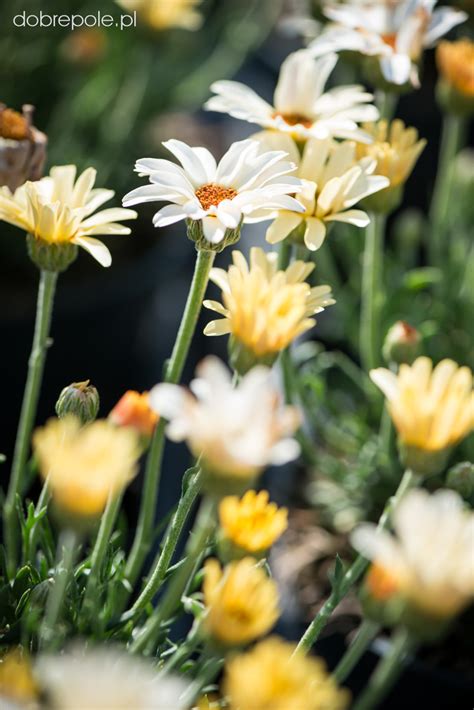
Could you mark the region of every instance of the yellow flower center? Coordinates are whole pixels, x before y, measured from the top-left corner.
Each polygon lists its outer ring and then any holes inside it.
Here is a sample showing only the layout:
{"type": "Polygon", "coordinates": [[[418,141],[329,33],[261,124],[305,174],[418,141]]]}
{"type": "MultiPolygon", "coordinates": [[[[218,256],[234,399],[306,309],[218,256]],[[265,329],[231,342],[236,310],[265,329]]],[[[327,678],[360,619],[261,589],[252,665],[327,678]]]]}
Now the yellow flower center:
{"type": "Polygon", "coordinates": [[[31,139],[31,130],[27,119],[19,113],[11,109],[5,108],[2,109],[0,105],[0,137],[18,141],[31,139]]]}
{"type": "Polygon", "coordinates": [[[217,207],[223,200],[231,200],[236,197],[238,193],[234,188],[226,187],[210,183],[204,185],[197,189],[195,193],[201,205],[204,210],[209,210],[212,206],[217,207]]]}
{"type": "Polygon", "coordinates": [[[396,579],[383,567],[377,564],[373,564],[370,568],[367,576],[366,583],[368,590],[373,598],[379,601],[386,601],[396,593],[398,589],[398,584],[396,579]]]}

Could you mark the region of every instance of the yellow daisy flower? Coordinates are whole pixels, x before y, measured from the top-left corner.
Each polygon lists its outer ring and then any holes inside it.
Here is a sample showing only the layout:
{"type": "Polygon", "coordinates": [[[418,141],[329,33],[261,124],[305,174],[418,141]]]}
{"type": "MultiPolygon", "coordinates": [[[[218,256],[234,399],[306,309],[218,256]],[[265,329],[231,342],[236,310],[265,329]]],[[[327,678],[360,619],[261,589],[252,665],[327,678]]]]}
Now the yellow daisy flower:
{"type": "Polygon", "coordinates": [[[343,710],[348,706],[349,696],[347,691],[339,688],[328,673],[322,660],[298,654],[293,655],[294,646],[276,637],[272,637],[259,643],[249,652],[235,656],[228,661],[225,669],[224,689],[229,699],[230,710],[307,710],[343,710]]]}
{"type": "Polygon", "coordinates": [[[267,633],[273,626],[279,615],[277,586],[274,581],[267,576],[261,567],[256,566],[256,560],[249,557],[233,562],[222,569],[218,561],[214,559],[207,560],[205,564],[205,576],[203,588],[204,600],[207,611],[204,623],[205,630],[215,641],[230,646],[237,646],[248,643],[267,633]]]}
{"type": "Polygon", "coordinates": [[[30,247],[62,247],[73,245],[81,247],[87,251],[103,266],[111,266],[111,255],[106,246],[93,235],[129,234],[131,230],[118,222],[124,220],[135,219],[137,215],[135,211],[122,208],[114,208],[103,210],[94,214],[95,210],[114,196],[114,191],[103,189],[93,189],[96,175],[95,169],[89,167],[76,179],[76,167],[72,165],[51,168],[50,175],[35,182],[27,182],[12,193],[7,187],[0,188],[0,219],[22,229],[29,235],[30,247]]]}
{"type": "Polygon", "coordinates": [[[287,527],[287,508],[278,508],[275,503],[269,503],[269,494],[265,490],[258,492],[249,489],[240,499],[236,496],[228,496],[222,499],[219,505],[219,523],[224,540],[231,543],[242,551],[257,556],[263,553],[280,537],[287,527]]]}
{"type": "Polygon", "coordinates": [[[46,425],[35,432],[33,439],[33,447],[38,460],[41,474],[48,482],[55,502],[63,512],[78,516],[93,517],[101,514],[110,495],[118,494],[137,473],[137,463],[140,453],[137,435],[130,427],[118,428],[108,421],[99,420],[81,427],[79,420],[69,415],[61,420],[51,419],[46,425]]]}
{"type": "Polygon", "coordinates": [[[15,649],[8,652],[0,660],[0,707],[16,707],[18,706],[8,703],[4,706],[2,702],[2,698],[7,698],[12,701],[17,701],[23,705],[31,701],[35,700],[38,694],[38,689],[37,684],[34,679],[31,666],[25,655],[21,653],[19,649],[15,649]]]}

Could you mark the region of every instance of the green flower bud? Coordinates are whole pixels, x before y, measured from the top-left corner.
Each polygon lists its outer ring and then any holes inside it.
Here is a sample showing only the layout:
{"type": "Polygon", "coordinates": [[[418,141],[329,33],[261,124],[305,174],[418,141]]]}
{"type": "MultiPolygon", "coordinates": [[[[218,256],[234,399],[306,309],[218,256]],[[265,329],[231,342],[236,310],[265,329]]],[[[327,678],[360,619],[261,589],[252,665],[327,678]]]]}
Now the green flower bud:
{"type": "Polygon", "coordinates": [[[57,415],[60,419],[70,414],[74,415],[80,420],[83,425],[92,422],[96,419],[98,413],[100,402],[98,391],[95,387],[89,384],[89,379],[83,382],[73,383],[63,389],[56,403],[55,410],[57,415]]]}
{"type": "Polygon", "coordinates": [[[31,234],[27,234],[27,245],[28,253],[31,259],[40,269],[52,272],[64,272],[75,260],[78,253],[78,246],[70,242],[58,243],[50,243],[35,237],[31,234]]]}
{"type": "Polygon", "coordinates": [[[399,440],[398,445],[400,459],[405,468],[409,468],[418,474],[425,476],[430,476],[442,473],[445,469],[451,452],[451,447],[444,449],[433,451],[407,445],[399,440]]]}
{"type": "Polygon", "coordinates": [[[256,355],[252,350],[248,348],[238,339],[231,335],[228,342],[229,362],[235,372],[242,376],[246,374],[250,370],[257,365],[263,365],[268,367],[272,366],[278,357],[279,352],[272,352],[262,356],[256,355]]]}
{"type": "Polygon", "coordinates": [[[448,470],[446,481],[446,486],[458,492],[464,500],[469,501],[474,498],[474,463],[467,461],[455,465],[448,470]]]}
{"type": "Polygon", "coordinates": [[[239,241],[241,232],[241,224],[235,229],[227,228],[224,237],[220,242],[215,244],[208,241],[203,230],[202,221],[189,219],[187,222],[187,234],[189,239],[194,242],[197,250],[212,251],[216,253],[220,253],[227,247],[233,245],[239,241]]]}
{"type": "Polygon", "coordinates": [[[388,330],[383,347],[383,356],[385,361],[389,364],[394,363],[399,365],[403,363],[412,364],[417,357],[421,354],[421,335],[417,330],[404,321],[398,321],[388,330]]]}

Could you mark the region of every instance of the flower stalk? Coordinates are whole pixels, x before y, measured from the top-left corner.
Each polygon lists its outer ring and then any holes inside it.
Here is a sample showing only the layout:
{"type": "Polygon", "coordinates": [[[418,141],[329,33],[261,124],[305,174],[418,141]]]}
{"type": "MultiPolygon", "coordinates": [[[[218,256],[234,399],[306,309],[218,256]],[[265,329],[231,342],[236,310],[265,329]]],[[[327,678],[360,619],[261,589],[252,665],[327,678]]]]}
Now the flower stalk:
{"type": "Polygon", "coordinates": [[[396,633],[389,651],[385,657],[378,664],[375,671],[370,680],[369,684],[362,694],[353,706],[353,710],[371,710],[379,705],[380,701],[383,700],[391,689],[403,670],[403,664],[408,654],[414,647],[414,643],[408,631],[401,627],[396,633]]]}
{"type": "Polygon", "coordinates": [[[10,576],[14,575],[17,563],[18,547],[18,524],[16,518],[16,498],[22,491],[25,468],[29,453],[31,435],[35,419],[46,357],[57,278],[56,272],[42,270],[40,275],[33,343],[28,365],[28,374],[23,399],[15,446],[11,475],[8,491],[4,505],[4,536],[7,558],[8,572],[10,576]]]}
{"type": "Polygon", "coordinates": [[[350,674],[377,634],[380,629],[380,625],[376,622],[369,619],[365,619],[360,626],[355,637],[336,667],[333,674],[338,684],[342,684],[350,674]]]}
{"type": "Polygon", "coordinates": [[[360,352],[362,361],[366,370],[370,370],[380,364],[381,356],[380,330],[381,330],[380,318],[382,295],[381,285],[382,281],[384,234],[385,226],[385,216],[381,214],[371,213],[370,222],[366,229],[363,259],[360,328],[360,352]]]}
{"type": "MultiPolygon", "coordinates": [[[[296,652],[308,653],[329,621],[334,610],[367,568],[368,562],[362,555],[358,556],[343,576],[339,584],[333,588],[333,591],[306,630],[297,646],[296,652]]],[[[388,499],[376,529],[381,530],[387,528],[392,512],[409,488],[413,486],[416,480],[416,474],[408,468],[403,476],[395,494],[388,499]]]]}
{"type": "MultiPolygon", "coordinates": [[[[151,544],[158,489],[159,485],[164,444],[164,437],[166,422],[161,418],[154,432],[147,460],[138,523],[135,537],[125,570],[125,579],[133,586],[139,574],[151,544]]],[[[215,252],[200,250],[197,254],[195,269],[186,304],[172,353],[166,369],[165,382],[175,384],[179,382],[197,323],[209,277],[209,273],[215,257],[215,252]]]]}

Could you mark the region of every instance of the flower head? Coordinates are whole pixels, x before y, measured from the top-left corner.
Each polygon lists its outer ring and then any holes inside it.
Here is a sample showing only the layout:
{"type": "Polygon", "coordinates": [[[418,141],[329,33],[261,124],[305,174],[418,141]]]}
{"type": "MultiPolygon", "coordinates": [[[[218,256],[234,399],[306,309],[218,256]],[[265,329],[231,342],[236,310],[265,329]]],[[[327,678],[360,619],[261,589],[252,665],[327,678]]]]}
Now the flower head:
{"type": "Polygon", "coordinates": [[[96,710],[128,710],[132,708],[136,710],[184,710],[186,706],[180,697],[187,686],[183,681],[156,671],[153,665],[117,649],[99,647],[87,650],[76,646],[59,655],[41,655],[36,664],[36,671],[51,705],[62,710],[74,710],[90,708],[96,710]]]}
{"type": "Polygon", "coordinates": [[[309,50],[316,56],[324,55],[328,52],[336,52],[346,50],[353,51],[377,58],[384,80],[392,84],[404,85],[410,82],[415,88],[419,86],[418,64],[424,49],[434,46],[439,38],[448,32],[451,28],[467,19],[467,14],[453,8],[443,7],[432,10],[437,0],[402,0],[398,3],[391,0],[364,0],[361,2],[327,3],[324,8],[324,14],[334,22],[310,46],[309,50]]]}
{"type": "Polygon", "coordinates": [[[186,440],[194,456],[202,456],[203,466],[211,472],[226,485],[234,481],[245,487],[268,464],[282,464],[298,456],[299,447],[291,437],[299,423],[299,416],[295,408],[283,406],[280,395],[273,383],[270,371],[263,367],[256,367],[243,377],[237,387],[232,386],[231,375],[225,366],[215,357],[208,357],[197,368],[197,378],[190,385],[191,393],[181,387],[164,383],[154,387],[150,393],[150,405],[170,422],[167,431],[168,437],[175,441],[186,440]]]}
{"type": "Polygon", "coordinates": [[[205,575],[203,587],[204,603],[207,610],[204,623],[205,629],[214,640],[229,646],[237,646],[251,642],[268,632],[273,626],[279,616],[277,587],[275,582],[269,578],[261,567],[256,566],[256,560],[247,557],[239,561],[232,562],[223,569],[216,559],[207,560],[205,564],[205,575]]]}
{"type": "Polygon", "coordinates": [[[59,419],[69,415],[74,415],[84,424],[95,420],[99,411],[100,403],[99,393],[95,387],[90,384],[90,380],[72,383],[63,389],[60,394],[55,406],[55,410],[59,419]]]}
{"type": "Polygon", "coordinates": [[[119,5],[126,10],[132,12],[136,11],[139,18],[155,30],[165,30],[175,27],[188,30],[194,30],[199,29],[203,20],[202,16],[196,9],[202,0],[116,0],[119,5]]]}
{"type": "Polygon", "coordinates": [[[28,182],[20,187],[12,194],[7,187],[0,188],[0,219],[26,231],[34,241],[49,248],[70,245],[80,246],[87,251],[103,266],[110,266],[111,256],[106,246],[93,235],[128,234],[132,230],[118,223],[123,220],[135,219],[137,215],[134,211],[121,208],[111,208],[93,214],[97,208],[113,197],[114,191],[103,189],[93,189],[96,173],[93,168],[88,168],[76,179],[76,167],[72,165],[51,168],[49,176],[34,182],[28,182]]]}
{"type": "Polygon", "coordinates": [[[233,144],[218,164],[207,149],[200,147],[193,148],[180,141],[170,140],[163,144],[180,162],[180,167],[171,161],[160,159],[142,159],[137,162],[136,170],[141,176],[148,175],[152,184],[134,189],[124,197],[123,204],[129,206],[144,202],[167,201],[172,203],[159,210],[152,219],[155,227],[162,227],[187,219],[191,238],[197,242],[198,247],[210,249],[219,248],[238,239],[242,222],[256,222],[269,219],[272,210],[280,208],[301,212],[302,207],[291,194],[299,192],[301,182],[290,174],[296,169],[295,165],[285,160],[286,156],[282,151],[264,151],[257,141],[245,140],[233,144]]]}
{"type": "Polygon", "coordinates": [[[38,694],[38,686],[34,678],[33,671],[28,658],[17,649],[6,653],[0,660],[0,707],[11,708],[21,707],[25,704],[36,699],[38,694]],[[7,703],[4,705],[2,699],[7,703]],[[10,700],[12,704],[7,704],[10,700]],[[16,705],[17,702],[22,704],[16,705]]]}
{"type": "Polygon", "coordinates": [[[436,53],[436,59],[439,71],[444,79],[460,93],[468,97],[474,97],[474,42],[466,37],[453,42],[443,41],[438,45],[436,53]]]}
{"type": "Polygon", "coordinates": [[[338,688],[334,680],[327,672],[322,660],[298,654],[293,655],[295,646],[276,637],[271,637],[258,643],[252,650],[232,657],[226,664],[224,688],[229,700],[231,710],[298,710],[343,710],[348,706],[349,698],[347,691],[338,688]]]}
{"type": "MultiPolygon", "coordinates": [[[[274,214],[276,218],[267,231],[267,241],[273,244],[280,241],[299,228],[302,228],[302,237],[307,248],[313,251],[319,249],[324,241],[329,224],[334,221],[345,222],[360,227],[366,226],[370,221],[368,216],[364,211],[352,208],[364,198],[386,188],[389,184],[388,178],[376,174],[376,160],[368,157],[358,159],[356,153],[356,143],[349,141],[337,143],[329,139],[322,140],[312,139],[306,143],[297,174],[303,181],[303,187],[298,197],[304,208],[303,214],[295,214],[283,209],[274,214]]],[[[292,150],[287,138],[277,138],[279,144],[288,146],[288,150],[292,150]]],[[[266,133],[261,135],[264,142],[276,140],[266,133]]]]}
{"type": "Polygon", "coordinates": [[[5,186],[13,191],[28,180],[37,180],[41,177],[46,157],[47,136],[41,132],[32,124],[33,118],[33,106],[24,104],[22,114],[0,103],[0,186],[5,186]]]}
{"type": "Polygon", "coordinates": [[[358,127],[358,122],[378,119],[378,110],[370,103],[374,97],[360,86],[338,87],[323,93],[325,84],[337,62],[337,54],[329,54],[317,60],[306,50],[298,50],[287,57],[281,67],[278,83],[275,90],[273,107],[245,85],[234,81],[216,81],[210,88],[216,95],[205,104],[205,109],[229,114],[233,117],[257,124],[265,128],[288,134],[299,140],[315,137],[324,139],[330,136],[366,141],[368,136],[358,127]]]}
{"type": "Polygon", "coordinates": [[[130,481],[136,473],[140,451],[136,434],[129,428],[118,428],[104,420],[99,420],[81,427],[80,421],[71,416],[58,420],[51,419],[43,428],[36,430],[33,439],[33,448],[38,459],[41,474],[48,482],[54,499],[60,509],[75,516],[94,517],[101,514],[107,502],[108,497],[118,494],[130,481]]]}
{"type": "MultiPolygon", "coordinates": [[[[472,371],[467,367],[460,367],[451,360],[443,360],[433,369],[432,361],[426,357],[418,357],[412,365],[401,364],[398,375],[384,368],[379,368],[371,371],[370,376],[374,383],[380,388],[387,398],[387,406],[406,454],[414,459],[417,451],[420,455],[420,463],[425,457],[427,466],[429,457],[423,455],[449,452],[450,448],[470,433],[474,425],[474,395],[472,391],[472,371]]],[[[413,464],[412,466],[421,473],[425,472],[413,464]]],[[[436,456],[432,464],[436,464],[436,456]]]]}
{"type": "Polygon", "coordinates": [[[460,612],[474,598],[474,561],[472,552],[474,543],[474,513],[465,509],[462,499],[452,491],[442,490],[431,495],[425,491],[413,490],[406,494],[393,514],[394,536],[386,531],[376,530],[374,525],[365,524],[356,529],[352,537],[353,546],[374,563],[366,580],[367,590],[374,599],[384,602],[396,596],[403,598],[412,606],[430,616],[441,618],[449,618],[460,612]]]}
{"type": "Polygon", "coordinates": [[[256,358],[274,357],[292,341],[302,333],[314,326],[316,322],[311,316],[322,311],[328,306],[335,303],[329,286],[310,287],[305,280],[315,265],[296,260],[285,270],[278,270],[277,253],[265,253],[262,249],[254,247],[251,251],[249,265],[241,252],[233,251],[233,262],[228,271],[218,268],[211,269],[210,279],[221,288],[223,304],[213,301],[205,301],[204,306],[222,315],[223,319],[210,322],[203,331],[208,335],[220,335],[229,333],[256,358]]]}
{"type": "Polygon", "coordinates": [[[259,556],[269,549],[287,528],[287,508],[278,508],[275,503],[269,503],[269,494],[265,490],[258,492],[249,489],[240,499],[236,496],[228,496],[222,499],[219,505],[219,523],[224,540],[248,554],[259,556]]]}
{"type": "Polygon", "coordinates": [[[159,418],[156,412],[150,407],[149,396],[149,392],[140,393],[136,391],[128,390],[121,398],[109,414],[109,420],[117,426],[127,426],[132,428],[138,433],[147,437],[152,435],[159,418]]]}

